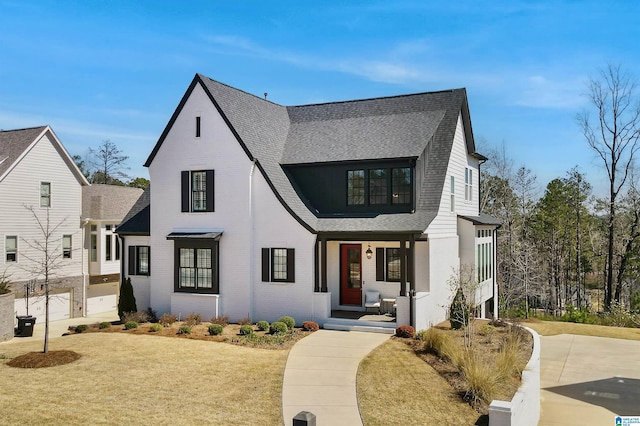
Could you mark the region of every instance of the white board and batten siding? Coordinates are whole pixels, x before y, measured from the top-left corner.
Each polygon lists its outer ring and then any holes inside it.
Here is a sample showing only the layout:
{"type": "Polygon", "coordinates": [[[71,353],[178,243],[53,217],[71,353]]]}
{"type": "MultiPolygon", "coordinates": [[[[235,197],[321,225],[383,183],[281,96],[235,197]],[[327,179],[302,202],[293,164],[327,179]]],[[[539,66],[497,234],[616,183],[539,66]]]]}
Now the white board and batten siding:
{"type": "Polygon", "coordinates": [[[149,168],[150,177],[153,182],[151,210],[151,277],[150,304],[159,314],[166,312],[188,314],[191,306],[201,306],[204,315],[228,315],[232,321],[247,317],[270,320],[280,315],[296,315],[291,310],[295,306],[296,312],[311,311],[311,297],[313,289],[313,275],[311,271],[314,237],[293,219],[276,198],[262,175],[250,160],[199,84],[194,89],[173,124],[149,168]],[[191,230],[215,230],[223,230],[219,243],[219,296],[174,293],[174,242],[165,238],[172,232],[191,230]],[[180,171],[214,170],[214,187],[215,211],[211,213],[181,213],[180,171]],[[296,283],[277,284],[262,283],[260,272],[261,251],[262,247],[296,248],[296,283]],[[195,137],[195,119],[201,116],[201,137],[195,137]]]}

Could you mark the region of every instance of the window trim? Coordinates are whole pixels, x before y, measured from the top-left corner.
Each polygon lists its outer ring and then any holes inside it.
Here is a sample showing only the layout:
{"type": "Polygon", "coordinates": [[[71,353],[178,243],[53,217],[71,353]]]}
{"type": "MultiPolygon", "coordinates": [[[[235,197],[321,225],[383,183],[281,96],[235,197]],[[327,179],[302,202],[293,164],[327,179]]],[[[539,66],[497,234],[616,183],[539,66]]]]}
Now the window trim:
{"type": "MultiPolygon", "coordinates": [[[[414,200],[414,195],[413,168],[409,166],[402,166],[400,167],[376,167],[353,169],[347,170],[346,177],[346,203],[347,207],[358,207],[362,206],[373,207],[382,207],[409,206],[413,204],[414,200]],[[385,199],[384,203],[378,201],[374,202],[373,199],[372,181],[380,181],[383,179],[377,178],[371,179],[372,172],[385,170],[385,176],[384,180],[386,184],[385,193],[385,199]],[[351,175],[356,172],[362,172],[363,183],[362,194],[363,199],[361,203],[356,203],[352,202],[354,189],[361,189],[351,187],[352,180],[351,175]],[[408,183],[404,183],[405,173],[398,177],[394,175],[397,170],[408,170],[408,183]],[[407,200],[404,202],[399,202],[395,200],[407,200]],[[398,182],[398,178],[402,178],[402,182],[398,182]]],[[[378,193],[375,197],[381,197],[378,193]]]]}
{"type": "Polygon", "coordinates": [[[63,234],[61,243],[62,247],[62,258],[65,259],[72,259],[73,236],[70,234],[63,234]],[[69,243],[68,247],[65,247],[65,239],[68,238],[69,243]],[[68,252],[68,254],[65,253],[68,252]]]}
{"type": "Polygon", "coordinates": [[[42,181],[41,183],[40,181],[40,197],[39,195],[40,200],[39,204],[41,208],[50,208],[51,206],[51,182],[42,181]],[[43,189],[47,187],[47,193],[43,195],[43,189]],[[46,204],[44,206],[43,203],[43,199],[46,200],[46,204]]]}
{"type": "MultiPolygon", "coordinates": [[[[383,282],[397,283],[401,282],[401,277],[400,270],[398,270],[399,275],[397,279],[389,277],[389,251],[393,250],[397,252],[397,259],[400,260],[401,247],[376,247],[376,281],[383,282]]],[[[406,275],[405,274],[407,282],[409,282],[409,268],[408,263],[411,249],[407,247],[406,252],[407,258],[405,262],[405,267],[407,268],[406,275]]]]}
{"type": "MultiPolygon", "coordinates": [[[[181,293],[208,294],[219,294],[219,242],[213,239],[204,238],[198,239],[183,239],[174,239],[174,292],[181,293]],[[197,280],[195,287],[180,287],[180,249],[190,249],[195,251],[194,261],[197,266],[197,251],[199,249],[211,249],[211,254],[212,285],[211,288],[205,287],[197,287],[197,280]]],[[[196,271],[195,273],[197,278],[197,267],[195,266],[196,271]]]]}
{"type": "Polygon", "coordinates": [[[262,248],[262,282],[291,283],[295,282],[295,248],[290,248],[277,247],[273,248],[262,248]],[[285,264],[286,266],[286,276],[283,278],[276,278],[274,277],[276,250],[285,250],[286,256],[285,264]]]}
{"type": "Polygon", "coordinates": [[[150,246],[141,245],[141,246],[135,245],[137,246],[128,246],[128,275],[133,276],[150,276],[150,246]],[[141,272],[141,252],[146,248],[147,256],[147,272],[141,272]]]}
{"type": "Polygon", "coordinates": [[[16,235],[6,235],[5,238],[5,263],[17,263],[18,261],[18,236],[16,235]],[[9,252],[8,247],[8,240],[11,239],[15,240],[15,247],[12,252],[9,252]],[[9,260],[9,254],[13,254],[13,260],[9,260]]]}
{"type": "Polygon", "coordinates": [[[367,181],[366,176],[365,169],[355,169],[351,170],[347,170],[347,206],[363,206],[367,204],[367,198],[366,183],[367,181]],[[355,182],[354,176],[359,176],[360,174],[362,179],[361,184],[363,185],[357,187],[352,185],[352,182],[355,182]],[[360,193],[356,194],[356,190],[361,193],[362,200],[358,202],[357,198],[360,198],[360,193]]]}
{"type": "Polygon", "coordinates": [[[465,201],[473,201],[473,169],[466,167],[465,170],[465,201]]]}
{"type": "Polygon", "coordinates": [[[215,178],[213,169],[209,169],[207,170],[203,170],[181,171],[181,212],[190,213],[196,213],[215,212],[215,189],[215,178]],[[205,205],[204,209],[194,210],[193,183],[193,179],[194,173],[205,173],[205,187],[204,191],[205,201],[205,205]]]}

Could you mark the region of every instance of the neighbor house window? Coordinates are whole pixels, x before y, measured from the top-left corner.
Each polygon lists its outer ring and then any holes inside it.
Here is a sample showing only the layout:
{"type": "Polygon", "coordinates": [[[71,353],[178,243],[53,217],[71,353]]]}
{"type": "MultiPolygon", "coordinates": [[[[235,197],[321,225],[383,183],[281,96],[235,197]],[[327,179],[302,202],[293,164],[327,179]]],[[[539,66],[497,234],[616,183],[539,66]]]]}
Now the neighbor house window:
{"type": "Polygon", "coordinates": [[[118,235],[114,233],[116,229],[116,225],[105,225],[105,260],[108,261],[114,260],[119,260],[120,256],[119,252],[120,248],[119,240],[118,235]]]}
{"type": "Polygon", "coordinates": [[[388,169],[373,169],[369,171],[369,201],[371,205],[375,205],[388,204],[388,169]]]}
{"type": "Polygon", "coordinates": [[[71,259],[72,257],[72,236],[70,235],[63,235],[62,240],[62,248],[63,258],[66,259],[71,259]]]}
{"type": "Polygon", "coordinates": [[[111,261],[112,259],[112,239],[113,235],[112,234],[108,234],[106,235],[105,236],[105,260],[107,261],[111,261]]]}
{"type": "Polygon", "coordinates": [[[146,276],[150,275],[150,246],[129,246],[129,252],[128,267],[129,275],[141,275],[146,276]]]}
{"type": "Polygon", "coordinates": [[[201,136],[201,117],[197,115],[196,120],[195,137],[198,138],[201,136]]]}
{"type": "Polygon", "coordinates": [[[214,212],[214,170],[204,170],[202,171],[182,171],[181,175],[182,187],[182,212],[214,212]]]}
{"type": "Polygon", "coordinates": [[[365,174],[364,170],[351,170],[347,172],[347,205],[364,205],[365,199],[365,184],[364,182],[365,174]]]}
{"type": "Polygon", "coordinates": [[[411,203],[411,168],[392,168],[392,204],[407,204],[411,203]]]}
{"type": "Polygon", "coordinates": [[[48,182],[41,182],[40,185],[40,207],[51,207],[51,184],[48,182]]]}
{"type": "Polygon", "coordinates": [[[175,240],[174,244],[175,250],[175,281],[174,290],[178,292],[207,293],[218,293],[218,242],[213,240],[205,240],[201,241],[193,240],[175,240]]]}
{"type": "Polygon", "coordinates": [[[6,236],[5,245],[6,258],[6,262],[17,262],[17,236],[6,236]]]}
{"type": "Polygon", "coordinates": [[[262,282],[295,282],[295,249],[289,248],[262,248],[262,282]]]}
{"type": "Polygon", "coordinates": [[[468,168],[465,168],[465,200],[468,201],[472,201],[473,197],[473,173],[472,169],[468,168]]]}
{"type": "Polygon", "coordinates": [[[494,261],[493,254],[493,230],[477,230],[477,236],[478,238],[476,246],[477,267],[478,282],[482,282],[489,279],[493,278],[493,265],[494,261]]]}
{"type": "Polygon", "coordinates": [[[454,176],[450,176],[450,210],[451,212],[455,212],[455,181],[454,176]]]}
{"type": "Polygon", "coordinates": [[[96,225],[91,225],[90,246],[90,261],[92,262],[96,262],[97,260],[97,229],[96,225]]]}

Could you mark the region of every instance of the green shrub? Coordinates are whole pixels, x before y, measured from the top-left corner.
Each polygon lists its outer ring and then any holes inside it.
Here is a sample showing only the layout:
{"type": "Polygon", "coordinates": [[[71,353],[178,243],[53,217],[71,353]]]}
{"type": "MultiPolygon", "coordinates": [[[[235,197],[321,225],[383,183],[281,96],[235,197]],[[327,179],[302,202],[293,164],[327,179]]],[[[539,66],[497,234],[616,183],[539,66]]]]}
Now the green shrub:
{"type": "Polygon", "coordinates": [[[280,334],[284,334],[288,332],[289,330],[286,323],[279,321],[277,321],[271,324],[269,329],[271,334],[275,335],[280,334]]]}
{"type": "Polygon", "coordinates": [[[254,331],[252,326],[248,324],[245,324],[240,327],[240,335],[248,335],[253,334],[254,331]]]}
{"type": "Polygon", "coordinates": [[[76,326],[74,330],[76,334],[77,333],[81,333],[87,330],[88,330],[88,326],[84,324],[83,324],[76,326]]]}
{"type": "Polygon", "coordinates": [[[270,324],[268,323],[270,322],[262,320],[264,321],[258,321],[256,324],[257,328],[262,331],[266,331],[269,330],[269,329],[270,324]]]}
{"type": "Polygon", "coordinates": [[[138,323],[135,321],[127,321],[124,326],[126,330],[130,330],[133,329],[138,328],[138,323]]]}
{"type": "Polygon", "coordinates": [[[118,304],[118,314],[121,320],[126,322],[129,319],[125,319],[125,313],[137,312],[136,302],[133,289],[130,278],[128,278],[122,282],[118,304]]]}
{"type": "Polygon", "coordinates": [[[101,322],[99,325],[99,329],[106,329],[111,327],[111,323],[109,322],[101,322]]]}
{"type": "Polygon", "coordinates": [[[223,330],[223,326],[219,324],[210,324],[208,328],[208,333],[213,336],[222,334],[223,330]]]}
{"type": "Polygon", "coordinates": [[[464,294],[461,288],[458,288],[449,310],[449,318],[451,326],[454,330],[457,330],[467,326],[469,322],[469,318],[470,314],[469,310],[467,306],[464,294]]]}
{"type": "Polygon", "coordinates": [[[150,332],[158,332],[162,330],[164,328],[162,324],[158,323],[152,323],[149,329],[150,332]]]}
{"type": "Polygon", "coordinates": [[[186,316],[184,320],[185,324],[192,326],[198,325],[202,323],[202,318],[201,314],[197,313],[191,313],[186,316]]]}
{"type": "Polygon", "coordinates": [[[290,316],[282,316],[282,317],[277,320],[277,321],[285,323],[287,325],[288,329],[293,329],[295,326],[295,319],[290,316]]]}
{"type": "Polygon", "coordinates": [[[223,326],[224,327],[228,325],[229,323],[229,317],[225,315],[221,315],[223,316],[218,316],[211,318],[210,322],[213,324],[218,324],[223,326]]]}
{"type": "Polygon", "coordinates": [[[177,334],[181,335],[186,334],[191,334],[191,326],[187,325],[183,325],[179,327],[177,334]]]}
{"type": "Polygon", "coordinates": [[[174,323],[177,321],[177,317],[174,315],[169,313],[165,313],[159,318],[158,323],[164,326],[165,327],[169,327],[174,323]]]}
{"type": "Polygon", "coordinates": [[[405,338],[414,338],[415,336],[415,331],[414,327],[407,325],[402,325],[397,327],[395,331],[395,335],[396,337],[405,338]]]}
{"type": "Polygon", "coordinates": [[[252,324],[252,322],[251,318],[247,316],[248,317],[241,318],[238,322],[239,325],[248,325],[252,324]]]}
{"type": "Polygon", "coordinates": [[[314,332],[318,330],[319,329],[319,325],[316,322],[312,321],[306,321],[302,323],[302,330],[314,332]]]}

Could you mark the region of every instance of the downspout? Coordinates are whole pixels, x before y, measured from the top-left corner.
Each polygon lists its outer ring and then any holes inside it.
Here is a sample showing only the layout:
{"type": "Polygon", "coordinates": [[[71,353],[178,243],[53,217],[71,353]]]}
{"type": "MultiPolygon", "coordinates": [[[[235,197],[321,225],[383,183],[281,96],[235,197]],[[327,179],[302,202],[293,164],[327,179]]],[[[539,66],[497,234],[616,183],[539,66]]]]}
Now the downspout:
{"type": "Polygon", "coordinates": [[[249,250],[249,275],[250,287],[249,295],[250,311],[249,315],[252,319],[254,316],[255,302],[254,303],[255,297],[254,293],[255,291],[255,237],[254,239],[255,231],[255,227],[253,211],[253,176],[256,164],[256,159],[253,159],[249,175],[249,219],[250,223],[249,250]]]}
{"type": "MultiPolygon", "coordinates": [[[[83,284],[82,289],[82,316],[86,318],[86,289],[87,285],[86,278],[87,274],[85,272],[85,250],[81,248],[81,259],[82,281],[83,284]]],[[[84,247],[86,235],[86,231],[85,230],[91,218],[85,218],[82,224],[82,247],[84,247]]],[[[88,263],[87,265],[87,273],[88,271],[88,263]]]]}

